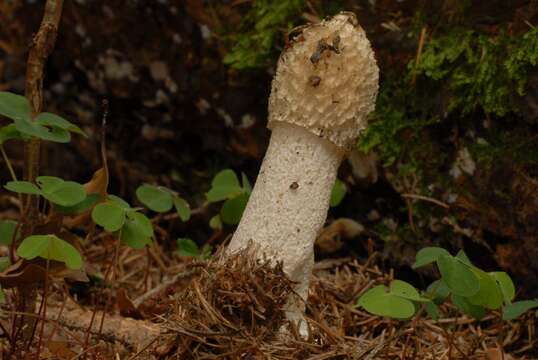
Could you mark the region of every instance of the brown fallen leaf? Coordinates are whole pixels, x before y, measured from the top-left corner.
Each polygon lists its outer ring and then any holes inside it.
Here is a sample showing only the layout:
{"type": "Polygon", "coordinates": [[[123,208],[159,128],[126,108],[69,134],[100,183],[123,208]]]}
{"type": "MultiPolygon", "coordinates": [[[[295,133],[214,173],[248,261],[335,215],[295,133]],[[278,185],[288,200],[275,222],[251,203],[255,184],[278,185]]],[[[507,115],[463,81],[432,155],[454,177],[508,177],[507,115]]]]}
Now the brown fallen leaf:
{"type": "MultiPolygon", "coordinates": [[[[86,191],[86,194],[100,194],[100,201],[104,200],[107,195],[107,190],[109,178],[108,175],[108,171],[106,167],[102,167],[95,172],[91,180],[83,185],[86,191]]],[[[84,212],[76,216],[72,217],[65,217],[63,222],[64,226],[70,229],[76,227],[85,225],[90,222],[91,216],[90,216],[93,206],[84,212]]]]}
{"type": "Polygon", "coordinates": [[[331,224],[323,229],[317,238],[315,244],[317,250],[323,253],[333,253],[342,248],[343,244],[342,239],[350,239],[356,237],[364,231],[364,226],[354,220],[346,218],[340,218],[331,223],[331,224]]]}

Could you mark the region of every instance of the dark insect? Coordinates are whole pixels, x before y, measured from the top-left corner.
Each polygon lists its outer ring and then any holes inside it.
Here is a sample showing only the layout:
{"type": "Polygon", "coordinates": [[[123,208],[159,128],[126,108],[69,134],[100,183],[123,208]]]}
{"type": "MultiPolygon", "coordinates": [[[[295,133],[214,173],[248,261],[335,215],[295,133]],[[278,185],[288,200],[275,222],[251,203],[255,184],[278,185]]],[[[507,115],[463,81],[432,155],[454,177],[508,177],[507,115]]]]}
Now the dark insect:
{"type": "Polygon", "coordinates": [[[299,184],[296,182],[292,182],[290,185],[290,189],[295,190],[299,187],[299,184]]]}
{"type": "Polygon", "coordinates": [[[311,55],[310,60],[313,64],[314,64],[318,63],[322,56],[323,52],[327,50],[332,51],[336,54],[340,54],[340,48],[339,50],[340,40],[341,40],[339,35],[336,35],[333,39],[332,44],[328,44],[325,39],[322,39],[318,41],[317,47],[315,52],[311,55]]]}
{"type": "Polygon", "coordinates": [[[322,55],[325,50],[329,49],[329,45],[326,43],[325,39],[322,39],[318,41],[318,42],[316,50],[310,57],[310,61],[314,64],[318,63],[321,58],[322,55]]]}

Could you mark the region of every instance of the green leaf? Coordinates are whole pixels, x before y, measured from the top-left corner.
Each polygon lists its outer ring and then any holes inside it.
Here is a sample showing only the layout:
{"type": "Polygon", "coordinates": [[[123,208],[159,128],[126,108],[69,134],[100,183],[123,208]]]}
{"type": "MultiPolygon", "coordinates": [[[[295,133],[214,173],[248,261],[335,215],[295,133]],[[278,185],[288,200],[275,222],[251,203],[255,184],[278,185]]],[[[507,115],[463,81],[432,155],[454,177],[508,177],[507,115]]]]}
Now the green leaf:
{"type": "Polygon", "coordinates": [[[126,218],[126,213],[125,209],[119,206],[115,203],[110,201],[103,203],[97,204],[92,211],[92,220],[98,225],[102,227],[107,231],[112,232],[116,231],[122,228],[125,222],[126,218]]]}
{"type": "Polygon", "coordinates": [[[37,185],[38,184],[42,190],[50,190],[55,188],[62,185],[61,184],[65,181],[62,179],[57,177],[51,176],[40,176],[36,178],[37,185]]]}
{"type": "Polygon", "coordinates": [[[17,130],[22,133],[28,136],[32,136],[37,137],[43,140],[57,142],[62,143],[66,143],[70,141],[71,137],[70,133],[67,131],[58,127],[52,126],[50,129],[28,119],[14,119],[14,123],[17,130]]]}
{"type": "Polygon", "coordinates": [[[425,247],[417,252],[415,262],[412,266],[413,270],[414,269],[424,266],[437,261],[438,258],[442,255],[450,256],[449,252],[442,248],[436,247],[425,247]]]}
{"type": "Polygon", "coordinates": [[[515,297],[515,287],[513,282],[509,275],[505,272],[490,272],[489,274],[494,278],[498,285],[500,289],[503,296],[503,300],[505,304],[510,304],[515,297]]]}
{"type": "Polygon", "coordinates": [[[146,206],[150,209],[156,212],[160,212],[160,213],[169,211],[173,207],[172,195],[167,191],[155,186],[147,184],[138,187],[136,191],[136,195],[139,200],[146,206]]]}
{"type": "Polygon", "coordinates": [[[135,249],[140,249],[147,245],[151,244],[151,238],[153,235],[153,228],[149,219],[143,214],[136,212],[127,213],[127,218],[121,232],[121,241],[128,246],[135,249]]]}
{"type": "Polygon", "coordinates": [[[16,221],[8,220],[3,220],[1,221],[0,222],[0,245],[9,245],[12,243],[13,237],[14,234],[17,226],[17,222],[16,221]]]}
{"type": "Polygon", "coordinates": [[[10,258],[7,256],[3,256],[5,257],[0,257],[0,272],[2,272],[6,270],[11,264],[10,258]]]}
{"type": "Polygon", "coordinates": [[[17,255],[28,260],[38,257],[46,259],[53,260],[65,263],[68,268],[73,269],[80,269],[82,265],[82,259],[77,249],[67,242],[54,235],[33,235],[24,239],[17,250],[17,255]]]}
{"type": "Polygon", "coordinates": [[[234,197],[242,192],[242,188],[239,183],[239,181],[234,171],[230,169],[226,169],[221,171],[214,177],[210,191],[206,194],[207,200],[211,203],[217,202],[234,197]]]}
{"type": "Polygon", "coordinates": [[[479,280],[470,267],[457,258],[445,255],[442,255],[438,258],[437,263],[443,280],[454,294],[467,297],[475,294],[479,291],[480,285],[479,280]]]}
{"type": "Polygon", "coordinates": [[[515,319],[520,316],[524,313],[531,309],[538,307],[538,300],[529,300],[513,302],[512,304],[506,305],[503,309],[503,317],[502,315],[503,320],[511,320],[515,319]]]}
{"type": "Polygon", "coordinates": [[[467,314],[478,320],[482,319],[486,315],[486,310],[483,306],[474,305],[470,303],[463,297],[452,294],[452,301],[455,306],[462,311],[467,314]]]}
{"type": "Polygon", "coordinates": [[[24,138],[22,134],[17,130],[14,124],[10,124],[8,125],[0,128],[0,145],[1,145],[5,142],[12,139],[22,139],[24,138]]]}
{"type": "Polygon", "coordinates": [[[0,115],[2,115],[12,119],[19,118],[25,118],[29,119],[31,116],[31,109],[30,105],[28,101],[24,96],[18,95],[9,92],[5,92],[1,91],[0,94],[0,115]]]}
{"type": "Polygon", "coordinates": [[[330,199],[330,205],[331,207],[335,207],[339,205],[345,196],[347,189],[346,185],[340,180],[336,179],[335,183],[332,189],[330,199]]]}
{"type": "Polygon", "coordinates": [[[86,197],[86,192],[82,184],[71,181],[65,181],[59,178],[42,176],[36,179],[42,190],[42,196],[53,203],[62,206],[67,207],[75,205],[83,201],[86,197]]]}
{"type": "Polygon", "coordinates": [[[227,224],[232,225],[238,224],[242,216],[249,198],[248,194],[244,193],[237,196],[231,199],[226,200],[223,205],[221,209],[220,214],[222,221],[227,224]]]}
{"type": "Polygon", "coordinates": [[[357,305],[362,307],[369,312],[376,315],[389,317],[399,319],[407,319],[411,317],[415,314],[415,306],[411,301],[387,292],[385,286],[379,285],[369,290],[359,298],[357,305]]]}
{"type": "Polygon", "coordinates": [[[414,286],[408,283],[400,280],[393,280],[390,284],[390,294],[398,296],[410,300],[420,302],[429,302],[430,300],[421,296],[414,286]]]}
{"type": "Polygon", "coordinates": [[[0,288],[0,303],[4,303],[6,299],[5,291],[4,293],[3,289],[0,288]]]}
{"type": "Polygon", "coordinates": [[[121,208],[127,211],[133,210],[132,209],[129,203],[118,196],[109,194],[107,197],[107,199],[111,202],[115,204],[121,208]]]}
{"type": "Polygon", "coordinates": [[[181,238],[177,239],[177,249],[179,256],[194,257],[198,257],[199,253],[199,248],[197,244],[191,239],[187,238],[181,238]]]}
{"type": "Polygon", "coordinates": [[[468,302],[475,305],[479,305],[489,309],[497,309],[501,307],[503,303],[503,296],[500,288],[497,284],[494,277],[483,271],[475,267],[471,268],[479,280],[479,291],[474,295],[467,298],[468,302]]]}
{"type": "Polygon", "coordinates": [[[243,172],[241,173],[242,177],[242,181],[243,191],[248,194],[251,194],[252,190],[252,188],[251,184],[246,175],[243,172]]]}
{"type": "Polygon", "coordinates": [[[60,143],[67,143],[71,140],[71,136],[69,132],[69,131],[53,126],[45,137],[40,138],[46,141],[50,141],[60,143]]]}
{"type": "Polygon", "coordinates": [[[6,189],[13,192],[27,194],[37,195],[41,195],[42,193],[40,189],[35,185],[32,183],[25,181],[10,181],[3,187],[6,189]]]}
{"type": "Polygon", "coordinates": [[[60,128],[60,129],[79,134],[88,137],[79,127],[63,118],[55,114],[44,112],[38,115],[35,120],[38,124],[48,126],[60,128]]]}
{"type": "Polygon", "coordinates": [[[85,199],[78,203],[74,205],[70,206],[65,206],[55,205],[55,210],[63,214],[78,214],[82,213],[87,210],[93,206],[98,202],[101,197],[100,194],[94,193],[87,195],[85,199]]]}
{"type": "Polygon", "coordinates": [[[429,285],[426,291],[425,295],[428,297],[432,298],[432,300],[438,304],[442,303],[450,294],[450,290],[446,284],[440,279],[436,280],[429,285]]]}
{"type": "Polygon", "coordinates": [[[219,214],[217,214],[210,219],[209,224],[210,228],[214,229],[212,230],[217,230],[217,231],[222,229],[222,221],[219,214]]]}
{"type": "Polygon", "coordinates": [[[439,309],[437,305],[432,301],[431,301],[427,303],[425,309],[427,313],[433,320],[437,320],[439,317],[439,309]]]}
{"type": "Polygon", "coordinates": [[[175,209],[181,220],[185,222],[189,220],[191,216],[191,213],[190,206],[187,201],[182,198],[178,196],[174,196],[173,198],[173,202],[175,209]]]}
{"type": "Polygon", "coordinates": [[[456,258],[463,262],[465,264],[469,266],[472,266],[472,263],[466,254],[463,250],[462,248],[461,251],[460,249],[456,255],[456,258]]]}

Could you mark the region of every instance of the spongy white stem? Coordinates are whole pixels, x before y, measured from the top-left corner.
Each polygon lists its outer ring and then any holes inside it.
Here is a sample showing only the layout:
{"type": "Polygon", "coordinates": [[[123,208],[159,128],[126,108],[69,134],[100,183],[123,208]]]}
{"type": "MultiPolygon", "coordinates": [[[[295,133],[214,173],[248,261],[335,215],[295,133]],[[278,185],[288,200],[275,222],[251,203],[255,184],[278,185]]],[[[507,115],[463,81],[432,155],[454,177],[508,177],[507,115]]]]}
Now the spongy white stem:
{"type": "Polygon", "coordinates": [[[269,146],[247,206],[240,223],[227,250],[232,252],[248,246],[250,242],[266,255],[278,261],[283,261],[284,270],[290,278],[298,283],[295,291],[306,300],[314,259],[314,242],[326,219],[331,193],[336,177],[337,171],[343,155],[336,145],[315,135],[308,130],[293,124],[279,122],[274,124],[269,146]]]}

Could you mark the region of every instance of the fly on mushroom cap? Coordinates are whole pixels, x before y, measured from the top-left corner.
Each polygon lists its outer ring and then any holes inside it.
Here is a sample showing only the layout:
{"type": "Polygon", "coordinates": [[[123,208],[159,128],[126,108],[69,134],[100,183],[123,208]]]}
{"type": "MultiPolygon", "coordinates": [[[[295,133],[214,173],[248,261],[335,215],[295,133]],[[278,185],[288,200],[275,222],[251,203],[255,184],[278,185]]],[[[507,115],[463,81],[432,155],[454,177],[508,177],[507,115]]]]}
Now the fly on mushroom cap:
{"type": "Polygon", "coordinates": [[[300,36],[302,41],[292,41],[291,46],[282,53],[272,85],[272,90],[269,102],[269,117],[268,126],[271,130],[277,122],[287,122],[301,126],[345,149],[353,145],[360,132],[367,124],[367,115],[374,109],[378,88],[378,69],[372,49],[363,29],[359,26],[353,13],[341,13],[328,20],[306,27],[300,36]]]}

